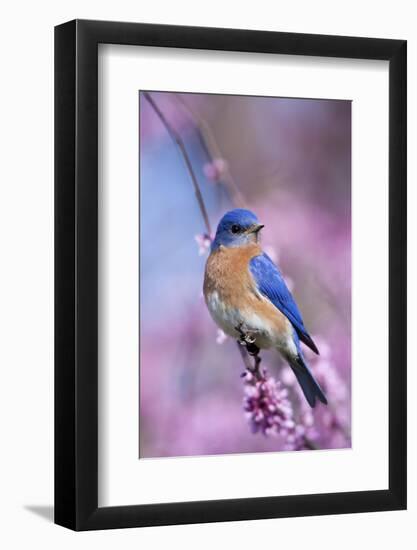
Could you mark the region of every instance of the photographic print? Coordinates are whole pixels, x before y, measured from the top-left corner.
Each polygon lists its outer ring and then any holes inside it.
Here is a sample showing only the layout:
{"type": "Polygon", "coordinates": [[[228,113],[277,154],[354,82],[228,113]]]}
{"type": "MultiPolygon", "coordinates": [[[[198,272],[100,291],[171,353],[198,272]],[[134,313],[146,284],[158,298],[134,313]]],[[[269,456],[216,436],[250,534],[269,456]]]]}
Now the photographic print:
{"type": "Polygon", "coordinates": [[[240,453],[311,451],[351,447],[351,101],[345,100],[239,96],[140,90],[139,94],[140,286],[139,458],[194,456],[240,453]]]}

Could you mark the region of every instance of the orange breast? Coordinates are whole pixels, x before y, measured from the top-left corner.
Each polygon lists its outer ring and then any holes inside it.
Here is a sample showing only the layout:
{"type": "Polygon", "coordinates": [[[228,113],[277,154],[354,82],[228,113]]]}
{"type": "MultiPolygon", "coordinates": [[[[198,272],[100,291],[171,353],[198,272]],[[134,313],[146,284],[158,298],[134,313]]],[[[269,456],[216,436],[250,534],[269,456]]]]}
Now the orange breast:
{"type": "Polygon", "coordinates": [[[239,307],[242,297],[248,294],[254,294],[254,289],[253,280],[249,270],[249,261],[254,257],[262,253],[259,246],[254,243],[245,247],[228,248],[221,246],[209,256],[206,264],[204,284],[204,295],[217,291],[221,300],[226,302],[232,307],[239,307]]]}
{"type": "Polygon", "coordinates": [[[206,265],[204,284],[204,294],[206,298],[214,292],[217,292],[219,299],[230,308],[235,308],[245,313],[249,316],[255,315],[261,318],[269,325],[274,333],[288,333],[290,324],[286,317],[265,297],[258,292],[249,269],[249,263],[252,258],[261,255],[262,251],[258,244],[252,244],[245,247],[228,248],[221,246],[209,256],[206,265]]]}

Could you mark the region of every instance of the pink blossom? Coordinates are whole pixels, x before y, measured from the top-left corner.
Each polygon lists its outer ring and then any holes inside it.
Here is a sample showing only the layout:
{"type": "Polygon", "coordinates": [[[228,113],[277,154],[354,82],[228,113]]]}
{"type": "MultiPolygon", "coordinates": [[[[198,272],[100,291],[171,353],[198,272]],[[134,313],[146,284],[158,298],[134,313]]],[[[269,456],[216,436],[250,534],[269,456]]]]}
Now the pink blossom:
{"type": "Polygon", "coordinates": [[[216,343],[220,345],[224,343],[227,339],[227,335],[220,329],[217,329],[216,343]]]}
{"type": "Polygon", "coordinates": [[[256,374],[246,371],[244,382],[244,410],[253,433],[261,432],[266,436],[281,436],[284,440],[284,450],[298,450],[304,448],[304,427],[295,423],[293,407],[288,397],[288,391],[281,383],[268,375],[267,371],[264,369],[256,374]]]}
{"type": "Polygon", "coordinates": [[[196,234],[194,238],[197,243],[198,247],[198,252],[199,256],[203,256],[204,255],[209,251],[212,240],[208,234],[196,234]]]}
{"type": "Polygon", "coordinates": [[[212,159],[212,162],[206,163],[203,168],[203,171],[207,179],[215,183],[220,182],[224,178],[227,173],[228,169],[228,164],[224,159],[220,158],[212,159]]]}

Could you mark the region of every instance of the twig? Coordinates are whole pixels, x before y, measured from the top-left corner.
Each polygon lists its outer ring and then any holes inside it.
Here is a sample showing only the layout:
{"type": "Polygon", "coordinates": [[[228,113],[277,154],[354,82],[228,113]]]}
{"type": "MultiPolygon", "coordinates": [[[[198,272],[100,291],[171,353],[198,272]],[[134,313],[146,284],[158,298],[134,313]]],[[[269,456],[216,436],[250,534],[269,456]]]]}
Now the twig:
{"type": "Polygon", "coordinates": [[[150,104],[168,132],[171,137],[178,146],[181,152],[188,170],[190,174],[199,208],[203,217],[207,232],[210,237],[212,236],[211,226],[200,188],[191,162],[184,143],[180,135],[169,123],[155,102],[151,95],[147,92],[143,92],[144,96],[150,104]]]}
{"type": "Polygon", "coordinates": [[[237,345],[240,353],[245,367],[247,371],[253,371],[253,366],[251,362],[250,357],[246,349],[246,347],[242,346],[240,342],[238,340],[237,345]]]}
{"type": "Polygon", "coordinates": [[[256,353],[250,354],[248,351],[248,344],[241,340],[236,342],[243,361],[246,370],[253,374],[258,380],[260,376],[260,368],[261,358],[259,352],[259,347],[256,353]],[[253,363],[252,365],[251,359],[251,355],[254,359],[253,363]]]}

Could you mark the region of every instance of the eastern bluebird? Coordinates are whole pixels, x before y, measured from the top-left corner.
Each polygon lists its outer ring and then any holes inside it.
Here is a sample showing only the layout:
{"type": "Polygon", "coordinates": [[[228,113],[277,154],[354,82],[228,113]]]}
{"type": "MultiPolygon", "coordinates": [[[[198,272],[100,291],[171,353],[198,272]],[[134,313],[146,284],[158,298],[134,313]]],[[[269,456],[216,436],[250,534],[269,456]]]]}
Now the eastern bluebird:
{"type": "Polygon", "coordinates": [[[258,233],[264,226],[259,223],[255,214],[245,209],[235,209],[225,214],[219,223],[214,241],[211,246],[211,252],[206,264],[204,284],[204,294],[207,306],[213,319],[227,335],[237,339],[242,336],[242,331],[251,335],[256,348],[276,348],[290,365],[310,406],[315,407],[317,397],[322,403],[327,404],[325,395],[308,368],[301,349],[300,341],[318,354],[318,350],[305,327],[299,310],[278,268],[258,244],[258,233]]]}

